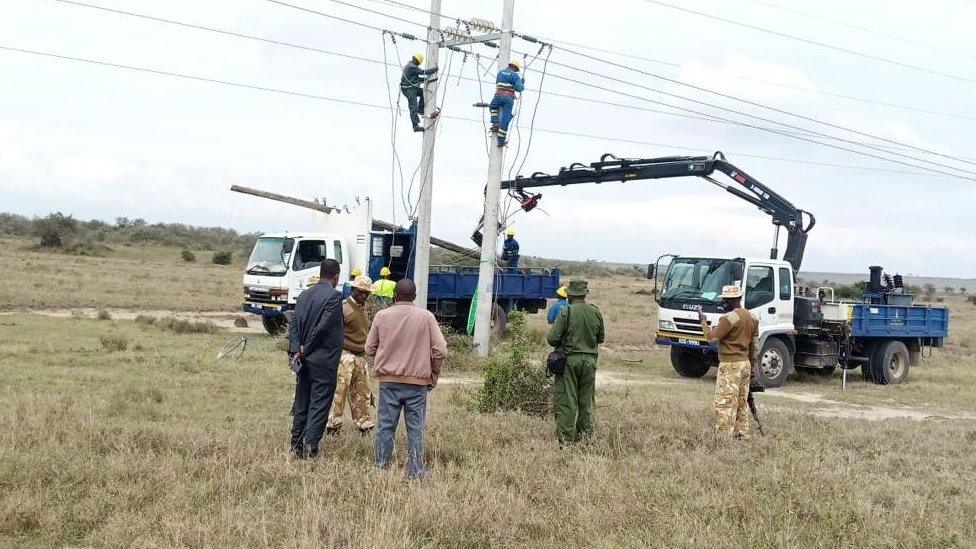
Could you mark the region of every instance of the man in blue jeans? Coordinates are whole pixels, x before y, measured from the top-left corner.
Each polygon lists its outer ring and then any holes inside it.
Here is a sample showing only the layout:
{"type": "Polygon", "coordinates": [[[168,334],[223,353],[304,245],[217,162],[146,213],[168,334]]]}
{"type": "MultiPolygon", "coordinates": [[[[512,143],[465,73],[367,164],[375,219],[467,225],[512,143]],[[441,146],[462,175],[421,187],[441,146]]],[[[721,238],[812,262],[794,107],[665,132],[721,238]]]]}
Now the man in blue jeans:
{"type": "Polygon", "coordinates": [[[407,473],[410,477],[419,478],[425,475],[423,432],[425,426],[427,393],[435,387],[447,352],[446,342],[433,314],[424,308],[413,306],[417,288],[411,279],[403,279],[396,283],[394,305],[376,313],[366,343],[366,355],[374,359],[374,372],[380,384],[377,418],[378,425],[374,453],[374,467],[381,469],[388,467],[393,452],[394,438],[402,409],[407,432],[407,473]]]}

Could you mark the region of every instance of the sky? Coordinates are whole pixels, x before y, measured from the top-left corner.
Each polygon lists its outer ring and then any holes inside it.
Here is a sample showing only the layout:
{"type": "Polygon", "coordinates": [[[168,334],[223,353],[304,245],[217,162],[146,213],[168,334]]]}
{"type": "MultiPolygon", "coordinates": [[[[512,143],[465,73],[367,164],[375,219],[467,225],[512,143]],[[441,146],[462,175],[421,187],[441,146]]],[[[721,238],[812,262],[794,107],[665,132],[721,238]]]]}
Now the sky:
{"type": "MultiPolygon", "coordinates": [[[[519,120],[506,155],[505,176],[555,171],[574,162],[591,163],[605,153],[639,158],[724,152],[730,161],[817,218],[806,252],[804,271],[865,272],[870,264],[905,274],[976,277],[976,231],[963,222],[976,202],[976,183],[796,139],[783,132],[816,131],[893,150],[901,162],[976,177],[938,164],[976,171],[976,166],[932,155],[903,145],[969,158],[976,135],[976,49],[970,37],[976,2],[941,0],[926,3],[828,0],[795,8],[845,25],[782,10],[787,0],[671,1],[695,10],[863,53],[854,55],[676,10],[645,0],[570,1],[524,0],[516,3],[514,27],[517,32],[556,43],[547,67],[536,46],[516,38],[514,46],[529,64],[519,120]],[[761,126],[778,126],[719,109],[731,109],[799,127],[773,133],[739,125],[673,115],[690,114],[649,100],[761,126]],[[697,90],[662,77],[868,134],[857,134],[697,90]],[[936,114],[837,97],[843,95],[942,113],[936,114]],[[605,103],[585,102],[551,94],[580,96],[605,103]],[[599,52],[590,47],[625,53],[642,59],[599,52]],[[598,84],[596,88],[569,82],[567,78],[598,84]]],[[[369,195],[377,218],[405,223],[420,183],[409,184],[420,158],[421,137],[413,133],[401,98],[398,117],[387,107],[398,100],[399,65],[425,45],[401,38],[394,45],[378,31],[262,0],[85,0],[93,4],[382,61],[385,54],[390,66],[180,27],[51,0],[0,0],[0,48],[25,49],[315,95],[319,99],[234,87],[0,49],[0,211],[39,216],[54,211],[110,221],[120,216],[267,232],[309,227],[310,212],[228,191],[232,182],[339,205],[369,195]],[[394,149],[401,162],[404,178],[391,168],[394,149]]],[[[569,259],[645,263],[665,253],[727,257],[768,255],[773,231],[767,215],[698,178],[545,188],[539,210],[511,216],[524,254],[569,259]]],[[[480,218],[487,166],[482,110],[471,105],[491,96],[493,49],[474,47],[479,57],[440,52],[443,118],[438,129],[433,186],[432,234],[464,244],[480,218]]],[[[379,28],[421,35],[430,16],[379,0],[343,0],[395,19],[327,0],[285,0],[291,3],[379,28]]],[[[444,15],[500,21],[502,2],[443,0],[444,15]]],[[[891,156],[889,152],[860,148],[861,152],[891,156]]],[[[414,6],[430,7],[420,0],[401,0],[414,6]]],[[[848,143],[826,140],[842,148],[857,148],[848,143]]]]}

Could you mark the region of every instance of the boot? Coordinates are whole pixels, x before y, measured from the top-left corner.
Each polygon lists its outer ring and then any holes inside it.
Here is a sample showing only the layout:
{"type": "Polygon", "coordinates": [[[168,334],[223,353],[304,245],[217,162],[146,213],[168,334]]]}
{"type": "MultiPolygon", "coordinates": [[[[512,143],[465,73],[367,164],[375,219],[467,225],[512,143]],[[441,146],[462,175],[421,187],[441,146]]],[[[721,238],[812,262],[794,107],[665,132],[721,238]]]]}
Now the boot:
{"type": "Polygon", "coordinates": [[[413,129],[414,132],[421,132],[421,133],[425,131],[425,128],[422,127],[418,125],[419,126],[414,126],[413,129]]]}

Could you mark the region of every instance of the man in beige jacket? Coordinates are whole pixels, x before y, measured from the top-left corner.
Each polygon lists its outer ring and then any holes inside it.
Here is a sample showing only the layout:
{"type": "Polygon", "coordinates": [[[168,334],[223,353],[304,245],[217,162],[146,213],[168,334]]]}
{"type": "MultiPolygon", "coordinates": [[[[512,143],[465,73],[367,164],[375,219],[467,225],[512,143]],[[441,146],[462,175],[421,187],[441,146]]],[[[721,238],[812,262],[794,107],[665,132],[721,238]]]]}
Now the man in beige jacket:
{"type": "Polygon", "coordinates": [[[380,383],[377,417],[378,426],[374,452],[374,468],[387,468],[392,455],[394,438],[402,409],[407,433],[407,472],[410,477],[418,478],[425,476],[423,432],[425,424],[427,393],[435,387],[447,352],[447,345],[433,314],[421,307],[415,306],[416,288],[412,280],[404,279],[395,284],[395,305],[377,312],[366,340],[366,355],[374,358],[374,371],[380,383]]]}

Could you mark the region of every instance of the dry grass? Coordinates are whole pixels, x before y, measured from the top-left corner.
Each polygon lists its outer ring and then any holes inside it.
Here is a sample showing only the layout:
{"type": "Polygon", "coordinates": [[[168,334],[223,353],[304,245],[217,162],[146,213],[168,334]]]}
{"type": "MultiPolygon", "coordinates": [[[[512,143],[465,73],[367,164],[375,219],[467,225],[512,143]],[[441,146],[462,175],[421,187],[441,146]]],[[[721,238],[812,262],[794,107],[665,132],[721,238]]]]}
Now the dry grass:
{"type": "Polygon", "coordinates": [[[115,246],[107,257],[87,257],[29,250],[32,241],[19,239],[0,239],[0,277],[4,282],[0,287],[0,310],[80,308],[128,308],[200,311],[232,310],[240,306],[242,267],[239,261],[231,265],[214,265],[208,262],[187,263],[180,258],[180,248],[115,246]]]}
{"type": "Polygon", "coordinates": [[[708,410],[711,388],[708,382],[676,382],[661,353],[613,355],[604,362],[618,372],[662,378],[660,383],[599,390],[597,436],[591,445],[560,452],[553,442],[551,421],[512,413],[483,415],[468,411],[459,389],[445,386],[432,393],[428,435],[429,478],[423,483],[406,482],[400,469],[378,474],[370,470],[371,441],[349,433],[328,442],[322,459],[295,463],[285,452],[292,380],[272,339],[256,337],[242,361],[215,361],[213,356],[226,334],[186,334],[144,329],[134,322],[9,316],[0,346],[0,487],[0,546],[25,545],[279,546],[468,547],[509,546],[969,546],[976,542],[973,518],[976,508],[976,426],[972,422],[846,421],[821,419],[802,414],[802,406],[763,407],[770,437],[740,444],[719,443],[711,436],[708,410]],[[133,342],[127,350],[108,353],[98,341],[108,330],[133,342]],[[641,356],[642,364],[623,362],[641,356]]]}
{"type": "MultiPolygon", "coordinates": [[[[9,315],[0,323],[0,546],[295,546],[310,547],[715,546],[923,546],[964,547],[976,545],[976,420],[872,421],[817,418],[810,404],[760,396],[768,437],[738,444],[717,441],[711,436],[709,408],[713,379],[679,380],[671,370],[666,351],[651,348],[656,311],[645,280],[621,276],[591,280],[591,300],[604,310],[609,341],[601,360],[601,375],[618,381],[614,386],[599,385],[596,435],[591,445],[560,452],[554,442],[552,420],[512,413],[480,414],[468,410],[469,388],[445,383],[431,394],[427,442],[430,477],[423,483],[406,482],[400,469],[377,474],[369,468],[372,443],[349,432],[327,442],[320,460],[293,462],[286,450],[292,377],[273,339],[254,335],[243,359],[217,361],[214,354],[230,334],[158,329],[155,322],[9,315]]],[[[117,249],[118,256],[100,260],[8,250],[0,253],[0,301],[6,307],[112,307],[233,310],[239,298],[240,269],[182,262],[177,248],[158,258],[159,249],[117,249]],[[12,275],[34,272],[28,285],[12,275]]],[[[976,408],[976,309],[949,297],[953,310],[951,344],[913,371],[910,384],[885,388],[858,381],[841,394],[838,380],[792,380],[787,392],[817,392],[835,400],[971,412],[976,408]]],[[[544,315],[529,315],[531,340],[537,344],[546,325],[544,315]]],[[[465,356],[453,363],[467,378],[479,369],[465,356]]],[[[402,468],[402,432],[395,464],[402,468]]]]}

